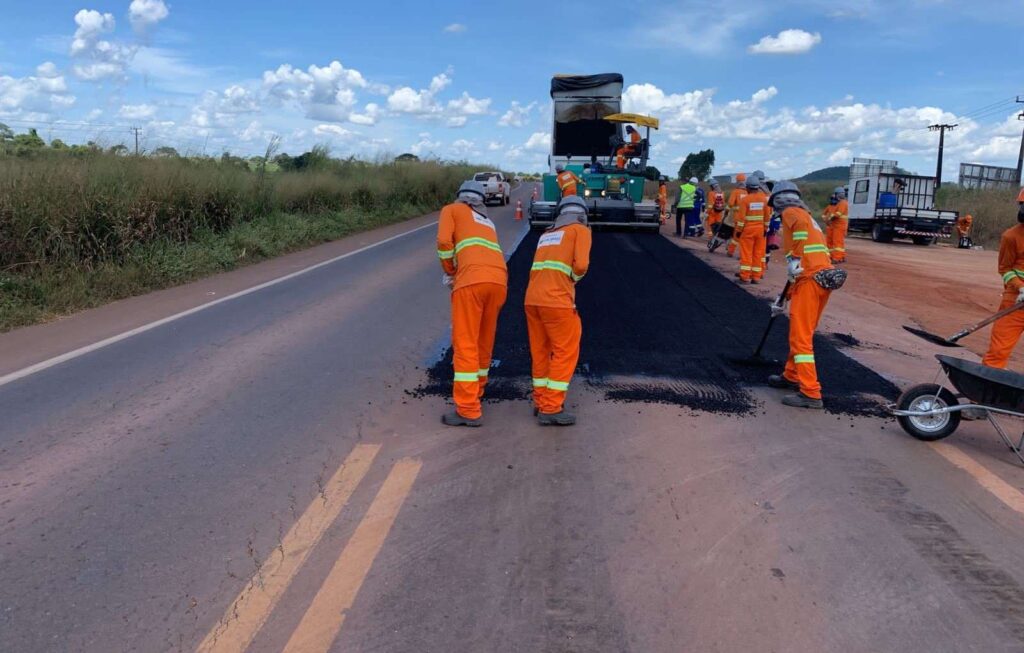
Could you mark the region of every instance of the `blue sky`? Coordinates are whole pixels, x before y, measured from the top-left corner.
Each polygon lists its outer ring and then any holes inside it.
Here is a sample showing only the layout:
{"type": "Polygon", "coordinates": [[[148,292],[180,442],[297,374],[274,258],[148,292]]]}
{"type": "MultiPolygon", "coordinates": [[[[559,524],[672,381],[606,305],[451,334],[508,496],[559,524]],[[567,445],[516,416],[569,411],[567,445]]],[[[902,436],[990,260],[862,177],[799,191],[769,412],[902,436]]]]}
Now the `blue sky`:
{"type": "Polygon", "coordinates": [[[937,136],[925,129],[932,122],[961,123],[947,138],[946,179],[954,178],[960,160],[1014,166],[1022,127],[1013,98],[1024,91],[1020,33],[1024,27],[1024,0],[959,2],[936,0],[780,0],[773,2],[632,2],[538,3],[302,1],[269,3],[235,0],[48,0],[44,3],[10,0],[0,12],[0,120],[19,131],[35,125],[44,137],[69,141],[130,142],[129,126],[140,125],[146,149],[167,145],[191,152],[257,154],[275,134],[291,154],[325,142],[337,156],[375,157],[404,152],[493,163],[522,171],[544,168],[550,129],[549,79],[553,73],[621,72],[626,78],[626,108],[660,117],[664,127],[655,137],[654,165],[674,172],[686,153],[711,146],[717,153],[719,174],[761,167],[774,177],[792,176],[859,156],[894,158],[920,173],[933,171],[937,136]]]}

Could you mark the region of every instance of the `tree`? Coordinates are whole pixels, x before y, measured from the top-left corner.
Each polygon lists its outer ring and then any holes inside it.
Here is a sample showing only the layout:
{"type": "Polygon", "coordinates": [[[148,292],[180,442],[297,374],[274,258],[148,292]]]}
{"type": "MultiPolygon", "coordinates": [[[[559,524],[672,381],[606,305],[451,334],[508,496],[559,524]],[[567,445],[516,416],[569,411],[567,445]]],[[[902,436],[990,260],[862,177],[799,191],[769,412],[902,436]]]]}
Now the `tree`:
{"type": "Polygon", "coordinates": [[[12,129],[7,125],[3,123],[0,123],[0,142],[9,141],[14,140],[14,133],[12,129]]]}
{"type": "Polygon", "coordinates": [[[687,180],[694,176],[699,180],[704,180],[709,176],[715,164],[715,154],[713,150],[708,149],[695,153],[689,153],[685,159],[679,170],[679,179],[687,180]]]}
{"type": "Polygon", "coordinates": [[[20,134],[14,137],[14,145],[20,149],[41,149],[45,147],[46,143],[38,134],[36,128],[31,128],[27,134],[20,134]]]}
{"type": "Polygon", "coordinates": [[[67,144],[60,139],[58,138],[52,140],[50,144],[50,148],[56,150],[64,150],[68,149],[67,144]]]}
{"type": "Polygon", "coordinates": [[[157,148],[153,151],[152,156],[156,157],[167,158],[179,158],[180,156],[178,152],[174,147],[166,146],[162,146],[157,148]]]}
{"type": "Polygon", "coordinates": [[[647,166],[644,171],[643,175],[645,179],[652,181],[658,181],[662,175],[662,174],[658,168],[654,166],[647,166]]]}
{"type": "Polygon", "coordinates": [[[117,156],[125,156],[130,152],[127,146],[123,144],[119,144],[111,147],[108,151],[111,154],[117,156]]]}
{"type": "Polygon", "coordinates": [[[410,153],[404,153],[395,158],[395,162],[419,162],[420,160],[418,156],[414,154],[410,153]]]}

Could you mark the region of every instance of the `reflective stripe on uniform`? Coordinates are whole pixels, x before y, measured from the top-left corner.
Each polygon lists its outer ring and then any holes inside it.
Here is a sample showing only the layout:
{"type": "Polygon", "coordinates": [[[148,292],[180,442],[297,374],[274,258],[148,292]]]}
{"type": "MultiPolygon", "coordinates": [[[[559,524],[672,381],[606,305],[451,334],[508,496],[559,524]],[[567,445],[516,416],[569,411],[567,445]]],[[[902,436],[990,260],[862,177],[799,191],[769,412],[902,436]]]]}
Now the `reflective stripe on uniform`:
{"type": "Polygon", "coordinates": [[[794,357],[794,363],[799,364],[815,364],[815,359],[813,354],[795,354],[794,357]]]}
{"type": "Polygon", "coordinates": [[[805,231],[794,231],[791,238],[795,241],[805,240],[808,238],[809,232],[805,231]]]}
{"type": "Polygon", "coordinates": [[[489,374],[489,369],[480,369],[478,372],[478,376],[481,378],[488,378],[489,374]]]}
{"type": "Polygon", "coordinates": [[[547,260],[545,261],[537,261],[532,264],[531,271],[539,271],[548,270],[560,272],[565,274],[575,281],[582,279],[582,275],[576,275],[570,266],[562,262],[554,260],[547,260]]]}
{"type": "Polygon", "coordinates": [[[533,387],[538,388],[544,387],[548,387],[549,379],[545,378],[533,378],[533,387]]]}
{"type": "Polygon", "coordinates": [[[749,271],[753,269],[751,266],[749,266],[741,265],[740,268],[741,271],[749,271]]]}
{"type": "Polygon", "coordinates": [[[746,219],[746,223],[759,222],[763,222],[764,220],[763,216],[747,216],[746,219]]]}
{"type": "Polygon", "coordinates": [[[569,382],[561,382],[552,380],[548,380],[547,387],[552,390],[564,392],[568,390],[569,382]]]}
{"type": "Polygon", "coordinates": [[[844,252],[846,251],[845,248],[841,248],[838,247],[834,248],[830,251],[840,252],[844,252]]]}
{"type": "Polygon", "coordinates": [[[803,251],[805,254],[810,253],[829,253],[829,250],[826,245],[818,244],[812,244],[804,247],[803,251]]]}
{"type": "Polygon", "coordinates": [[[475,246],[481,246],[501,253],[502,251],[500,245],[496,242],[480,237],[471,237],[463,240],[456,244],[455,254],[468,247],[475,246]]]}
{"type": "Polygon", "coordinates": [[[454,372],[454,382],[477,382],[479,379],[478,372],[454,372]]]}
{"type": "Polygon", "coordinates": [[[438,250],[437,252],[440,259],[444,260],[448,260],[454,258],[455,254],[455,250],[438,250]]]}
{"type": "Polygon", "coordinates": [[[1024,281],[1024,271],[1014,269],[1009,271],[1002,276],[1004,283],[1005,284],[1015,278],[1020,278],[1024,281]]]}

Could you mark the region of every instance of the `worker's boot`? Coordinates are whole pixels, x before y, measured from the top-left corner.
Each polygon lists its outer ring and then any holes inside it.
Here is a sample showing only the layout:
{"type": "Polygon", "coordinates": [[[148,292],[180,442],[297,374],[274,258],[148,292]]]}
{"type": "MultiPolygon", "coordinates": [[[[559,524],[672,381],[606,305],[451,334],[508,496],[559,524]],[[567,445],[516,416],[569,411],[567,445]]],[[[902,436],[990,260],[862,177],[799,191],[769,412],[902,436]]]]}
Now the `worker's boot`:
{"type": "Polygon", "coordinates": [[[792,395],[785,396],[782,400],[782,403],[787,406],[812,409],[823,409],[823,403],[821,399],[816,399],[806,396],[802,392],[792,395]]]}
{"type": "Polygon", "coordinates": [[[449,426],[482,427],[482,419],[472,419],[461,416],[457,411],[451,411],[443,415],[441,419],[442,423],[449,426]]]}
{"type": "Polygon", "coordinates": [[[799,390],[799,384],[786,379],[783,375],[772,375],[768,377],[768,385],[773,388],[789,390],[799,390]]]}
{"type": "Polygon", "coordinates": [[[543,426],[568,426],[576,424],[576,416],[568,413],[563,410],[555,414],[545,413],[538,414],[538,423],[543,426]]]}

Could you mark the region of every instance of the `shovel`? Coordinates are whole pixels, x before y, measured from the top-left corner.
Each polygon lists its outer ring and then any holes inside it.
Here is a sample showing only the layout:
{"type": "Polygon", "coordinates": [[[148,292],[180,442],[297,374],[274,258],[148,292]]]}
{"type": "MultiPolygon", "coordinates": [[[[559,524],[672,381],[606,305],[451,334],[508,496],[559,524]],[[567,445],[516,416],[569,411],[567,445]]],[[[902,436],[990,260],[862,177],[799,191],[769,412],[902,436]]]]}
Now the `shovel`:
{"type": "Polygon", "coordinates": [[[965,337],[998,320],[1007,315],[1024,308],[1024,303],[1017,303],[1012,306],[1002,310],[975,324],[966,328],[947,338],[916,328],[904,325],[903,329],[934,344],[945,347],[961,347],[958,341],[965,337]]]}
{"type": "MultiPolygon", "coordinates": [[[[775,320],[778,316],[773,314],[769,320],[763,335],[759,343],[752,356],[742,359],[733,359],[731,362],[737,363],[742,365],[765,366],[777,366],[782,364],[779,360],[767,359],[762,356],[762,352],[775,320]]],[[[788,281],[775,302],[776,305],[781,306],[785,303],[785,299],[793,281],[788,281]]]]}

